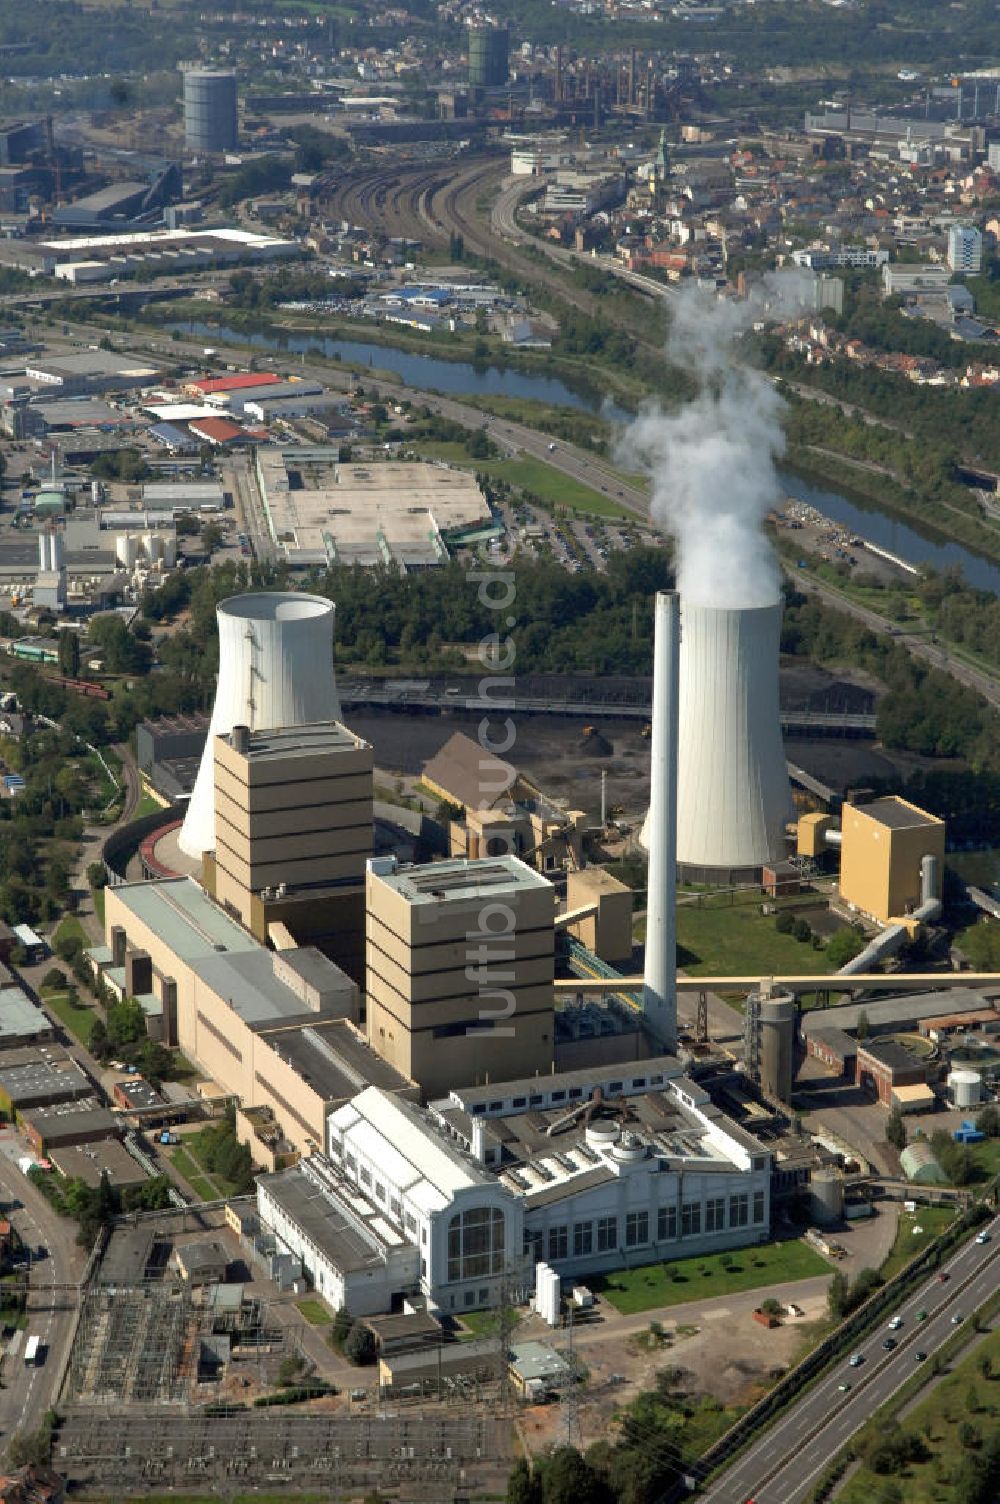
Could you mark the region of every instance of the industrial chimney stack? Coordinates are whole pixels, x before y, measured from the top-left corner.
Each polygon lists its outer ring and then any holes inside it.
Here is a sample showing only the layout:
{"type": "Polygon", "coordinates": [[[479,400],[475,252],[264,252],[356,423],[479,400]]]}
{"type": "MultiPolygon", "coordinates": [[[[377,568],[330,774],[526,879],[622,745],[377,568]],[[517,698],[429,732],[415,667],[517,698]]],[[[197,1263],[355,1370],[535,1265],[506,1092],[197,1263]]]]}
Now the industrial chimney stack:
{"type": "Polygon", "coordinates": [[[658,592],[655,607],[654,666],[650,805],[644,834],[649,856],[643,1006],[646,1026],[664,1051],[673,1052],[677,1043],[676,958],[677,769],[678,761],[680,623],[679,600],[676,592],[658,592]]]}

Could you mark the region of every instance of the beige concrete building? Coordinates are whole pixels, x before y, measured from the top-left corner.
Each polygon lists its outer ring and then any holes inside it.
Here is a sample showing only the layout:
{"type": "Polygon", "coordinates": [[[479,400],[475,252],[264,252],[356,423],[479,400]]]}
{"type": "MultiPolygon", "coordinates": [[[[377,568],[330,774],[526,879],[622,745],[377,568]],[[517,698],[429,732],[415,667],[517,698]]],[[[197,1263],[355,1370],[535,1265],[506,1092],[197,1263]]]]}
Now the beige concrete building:
{"type": "Polygon", "coordinates": [[[315,943],[360,981],[363,952],[363,900],[365,864],[373,848],[373,751],[369,744],[338,723],[330,722],[270,730],[250,730],[243,725],[215,738],[215,850],[205,862],[205,884],[223,906],[260,940],[267,939],[274,925],[284,924],[299,943],[315,943]]]}
{"type": "Polygon", "coordinates": [[[567,885],[566,917],[580,915],[566,924],[567,931],[602,959],[612,963],[626,962],[631,958],[633,942],[632,931],[633,893],[628,886],[600,867],[590,867],[568,874],[567,885]]]}
{"type": "Polygon", "coordinates": [[[512,855],[479,861],[451,860],[398,870],[393,858],[375,859],[369,865],[366,900],[367,1022],[369,1043],[398,1071],[416,1081],[428,1100],[456,1087],[551,1071],[554,1045],[554,890],[548,881],[512,855]]]}
{"type": "Polygon", "coordinates": [[[921,903],[921,867],[925,855],[937,858],[936,888],[933,896],[940,899],[945,847],[946,823],[896,795],[862,805],[845,804],[842,811],[840,898],[860,912],[880,922],[903,917],[921,903]]]}
{"type": "MultiPolygon", "coordinates": [[[[285,1142],[304,1155],[322,1146],[327,1112],[378,1076],[389,1091],[417,1095],[411,1083],[371,1050],[352,1020],[359,1016],[358,986],[315,947],[270,952],[216,904],[189,877],[165,881],[127,884],[106,889],[105,924],[109,945],[89,951],[92,966],[103,979],[122,990],[129,954],[139,951],[149,968],[152,997],[161,1001],[173,1035],[183,1052],[217,1083],[220,1095],[236,1098],[243,1107],[269,1109],[277,1132],[262,1133],[262,1139],[285,1142]]],[[[253,1122],[243,1128],[259,1163],[269,1161],[252,1143],[253,1122]]]]}

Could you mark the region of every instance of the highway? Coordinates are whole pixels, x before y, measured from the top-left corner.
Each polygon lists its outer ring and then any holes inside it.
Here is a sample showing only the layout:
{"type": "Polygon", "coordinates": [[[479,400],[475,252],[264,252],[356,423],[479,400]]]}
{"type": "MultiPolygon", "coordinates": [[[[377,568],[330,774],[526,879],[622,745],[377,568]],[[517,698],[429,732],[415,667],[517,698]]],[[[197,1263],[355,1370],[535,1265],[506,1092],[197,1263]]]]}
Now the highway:
{"type": "Polygon", "coordinates": [[[932,1275],[898,1310],[904,1324],[894,1335],[899,1345],[889,1353],[881,1346],[888,1334],[888,1317],[855,1350],[864,1358],[861,1365],[852,1369],[845,1356],[699,1497],[714,1504],[803,1504],[823,1470],[842,1447],[915,1372],[917,1351],[925,1353],[928,1362],[955,1330],[954,1314],[966,1319],[997,1290],[1000,1218],[987,1225],[990,1241],[983,1246],[971,1240],[942,1267],[949,1277],[945,1284],[932,1275]],[[927,1311],[927,1320],[917,1320],[920,1310],[927,1311]],[[851,1385],[849,1392],[840,1392],[841,1384],[851,1385]]]}
{"type": "MultiPolygon", "coordinates": [[[[64,1285],[75,1286],[80,1279],[87,1255],[74,1244],[75,1223],[58,1217],[44,1196],[29,1182],[6,1152],[0,1152],[0,1196],[6,1203],[20,1202],[8,1215],[13,1226],[33,1253],[41,1244],[48,1249],[48,1257],[31,1263],[27,1309],[28,1325],[16,1355],[4,1359],[0,1392],[0,1443],[5,1447],[14,1433],[35,1430],[54,1399],[53,1387],[71,1336],[77,1300],[73,1290],[50,1289],[64,1285]],[[41,1367],[25,1368],[23,1354],[28,1335],[38,1335],[46,1353],[41,1367]]],[[[16,1140],[15,1130],[7,1127],[0,1131],[6,1151],[16,1140]]]]}
{"type": "Polygon", "coordinates": [[[995,707],[1000,708],[1000,679],[966,664],[949,652],[946,646],[929,641],[925,635],[900,629],[890,619],[851,601],[839,592],[803,571],[787,570],[801,593],[814,595],[878,633],[892,635],[896,642],[918,658],[947,673],[958,682],[979,694],[995,707]]]}

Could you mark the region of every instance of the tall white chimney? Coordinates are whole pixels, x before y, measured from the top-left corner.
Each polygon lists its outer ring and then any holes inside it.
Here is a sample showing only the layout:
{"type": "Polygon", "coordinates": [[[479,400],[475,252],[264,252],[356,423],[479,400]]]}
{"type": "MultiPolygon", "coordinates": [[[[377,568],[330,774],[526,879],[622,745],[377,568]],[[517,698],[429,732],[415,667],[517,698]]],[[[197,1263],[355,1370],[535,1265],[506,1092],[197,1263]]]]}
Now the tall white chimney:
{"type": "Polygon", "coordinates": [[[218,605],[219,667],[216,695],[206,745],[178,843],[184,852],[196,858],[215,847],[214,738],[229,733],[236,724],[255,729],[272,729],[340,719],[340,706],[333,669],[334,604],[322,597],[296,593],[259,592],[229,598],[218,605]]]}
{"type": "Polygon", "coordinates": [[[677,794],[678,807],[677,856],[681,868],[723,877],[779,859],[786,853],[785,828],[793,813],[780,721],[778,669],[782,604],[732,610],[695,604],[686,599],[682,603],[683,644],[680,656],[680,717],[677,794]]]}
{"type": "Polygon", "coordinates": [[[679,599],[676,592],[658,592],[655,607],[650,805],[644,835],[649,855],[647,915],[643,993],[643,1010],[647,1029],[668,1053],[677,1047],[676,968],[677,758],[678,751],[680,624],[679,599]]]}

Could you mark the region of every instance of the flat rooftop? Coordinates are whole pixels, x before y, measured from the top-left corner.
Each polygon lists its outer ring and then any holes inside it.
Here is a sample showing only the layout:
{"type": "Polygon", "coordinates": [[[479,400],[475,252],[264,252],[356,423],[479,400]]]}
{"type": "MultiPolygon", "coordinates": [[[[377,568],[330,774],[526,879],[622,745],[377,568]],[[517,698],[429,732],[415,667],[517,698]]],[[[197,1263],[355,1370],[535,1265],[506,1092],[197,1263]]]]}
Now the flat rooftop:
{"type": "MultiPolygon", "coordinates": [[[[250,732],[248,752],[249,759],[254,762],[278,761],[284,758],[326,754],[341,751],[371,750],[370,744],[338,722],[330,721],[270,730],[254,730],[250,732]]],[[[231,743],[230,735],[224,738],[231,743]]]]}
{"type": "Polygon", "coordinates": [[[0,1090],[15,1106],[26,1108],[31,1105],[59,1098],[69,1100],[87,1097],[93,1092],[93,1084],[75,1060],[68,1058],[52,1063],[37,1058],[29,1062],[0,1065],[0,1090]]]}
{"type": "Polygon", "coordinates": [[[190,961],[193,972],[230,1005],[244,1023],[255,1031],[272,1024],[307,1022],[318,1019],[316,1012],[274,973],[274,954],[253,941],[253,947],[238,951],[206,953],[190,961]]]}
{"type": "Polygon", "coordinates": [[[435,565],[447,558],[446,536],[495,523],[490,508],[473,474],[426,462],[341,463],[331,451],[271,447],[258,449],[257,466],[273,536],[290,563],[355,562],[364,566],[384,565],[391,558],[404,565],[435,565]]]}
{"type": "Polygon", "coordinates": [[[955,1015],[976,1014],[989,1011],[985,997],[971,989],[958,986],[951,989],[922,994],[911,994],[873,999],[864,1003],[839,1005],[830,1008],[809,1010],[802,1014],[800,1027],[803,1035],[808,1036],[833,1028],[851,1032],[856,1032],[859,1016],[864,1013],[873,1032],[890,1029],[898,1025],[915,1022],[947,1013],[955,1015]]]}
{"type": "Polygon", "coordinates": [[[111,889],[113,895],[137,920],[150,928],[172,951],[189,964],[204,957],[261,951],[259,942],[215,904],[192,878],[181,877],[142,883],[126,883],[111,889]]]}
{"type": "Polygon", "coordinates": [[[857,806],[860,811],[888,828],[897,829],[918,828],[943,823],[938,819],[895,795],[857,806]]]}
{"type": "Polygon", "coordinates": [[[0,1047],[8,1040],[25,1038],[52,1032],[53,1026],[48,1018],[27,996],[18,986],[0,986],[0,1047]]]}
{"type": "Polygon", "coordinates": [[[322,1176],[322,1184],[300,1167],[258,1177],[258,1181],[286,1215],[339,1270],[352,1273],[377,1270],[384,1262],[383,1249],[405,1246],[405,1240],[391,1225],[377,1207],[324,1161],[322,1172],[318,1164],[312,1167],[313,1175],[322,1176]]]}
{"type": "Polygon", "coordinates": [[[479,860],[460,858],[417,866],[380,876],[381,880],[414,905],[431,905],[446,900],[459,901],[510,894],[529,889],[551,888],[549,881],[513,855],[479,860]]]}
{"type": "Polygon", "coordinates": [[[413,1084],[372,1050],[363,1037],[347,1020],[336,1020],[268,1032],[264,1037],[268,1045],[294,1068],[306,1083],[328,1102],[346,1101],[370,1084],[391,1092],[413,1089],[413,1084]]]}
{"type": "Polygon", "coordinates": [[[141,1183],[147,1179],[146,1173],[137,1163],[117,1139],[110,1138],[91,1143],[61,1146],[52,1150],[49,1156],[60,1172],[68,1177],[81,1179],[93,1188],[99,1186],[102,1175],[106,1174],[112,1185],[133,1185],[141,1183]]]}
{"type": "Polygon", "coordinates": [[[120,1130],[117,1120],[95,1095],[84,1099],[49,1105],[24,1107],[22,1114],[24,1122],[44,1138],[58,1131],[60,1135],[100,1132],[111,1138],[120,1130]]]}
{"type": "Polygon", "coordinates": [[[152,367],[138,356],[123,356],[101,349],[89,349],[79,353],[61,353],[50,358],[35,356],[26,365],[26,374],[30,376],[33,371],[82,376],[103,375],[107,376],[145,374],[154,377],[158,374],[159,367],[152,367]]]}

